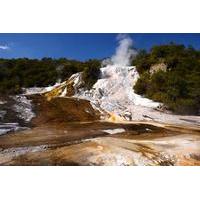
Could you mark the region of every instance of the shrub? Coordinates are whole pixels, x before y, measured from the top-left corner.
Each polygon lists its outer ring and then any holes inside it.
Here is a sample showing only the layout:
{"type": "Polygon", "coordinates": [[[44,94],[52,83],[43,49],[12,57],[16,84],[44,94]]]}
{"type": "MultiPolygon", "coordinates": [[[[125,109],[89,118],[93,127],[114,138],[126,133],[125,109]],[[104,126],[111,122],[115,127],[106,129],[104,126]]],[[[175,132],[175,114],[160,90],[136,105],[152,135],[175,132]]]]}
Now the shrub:
{"type": "Polygon", "coordinates": [[[196,50],[191,47],[187,48],[182,45],[177,45],[172,43],[168,45],[155,46],[151,49],[149,53],[139,53],[134,62],[137,66],[138,72],[140,73],[140,77],[134,87],[135,91],[139,94],[143,95],[154,100],[162,102],[168,107],[172,110],[177,113],[184,114],[199,114],[200,106],[200,51],[196,50]],[[167,72],[161,71],[156,72],[152,75],[149,74],[149,70],[153,62],[154,63],[160,63],[161,61],[166,63],[168,67],[167,72]]]}
{"type": "Polygon", "coordinates": [[[13,94],[20,93],[22,87],[33,87],[35,86],[40,87],[44,87],[55,84],[59,80],[63,81],[70,77],[73,74],[84,70],[84,76],[86,83],[87,87],[91,87],[96,81],[98,77],[100,72],[99,67],[101,62],[97,60],[90,60],[86,62],[82,62],[74,60],[70,60],[63,58],[58,59],[44,58],[40,60],[34,59],[21,58],[19,59],[0,59],[0,93],[5,94],[13,94]]]}
{"type": "Polygon", "coordinates": [[[85,87],[88,89],[91,89],[92,87],[96,82],[100,75],[100,63],[101,65],[100,61],[96,60],[90,60],[85,63],[85,67],[83,71],[83,79],[85,83],[85,87]]]}
{"type": "Polygon", "coordinates": [[[143,94],[147,94],[146,93],[148,89],[149,84],[150,86],[150,82],[149,78],[150,80],[150,75],[147,73],[143,73],[136,83],[134,87],[135,92],[141,95],[143,94]]]}

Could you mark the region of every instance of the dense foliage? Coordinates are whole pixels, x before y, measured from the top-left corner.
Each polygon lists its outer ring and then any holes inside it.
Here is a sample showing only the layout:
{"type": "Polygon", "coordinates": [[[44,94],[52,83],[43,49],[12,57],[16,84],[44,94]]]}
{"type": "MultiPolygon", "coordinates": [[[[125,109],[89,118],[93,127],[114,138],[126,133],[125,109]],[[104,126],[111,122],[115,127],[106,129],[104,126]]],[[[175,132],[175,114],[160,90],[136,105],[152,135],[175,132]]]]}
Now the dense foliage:
{"type": "Polygon", "coordinates": [[[21,58],[19,59],[0,59],[0,94],[13,94],[20,93],[23,87],[42,87],[52,85],[58,81],[62,81],[68,78],[73,74],[84,70],[84,74],[85,82],[91,84],[96,82],[97,77],[99,69],[100,68],[96,68],[98,63],[100,67],[100,62],[96,60],[90,60],[86,62],[82,62],[74,60],[70,60],[63,58],[58,59],[44,58],[40,60],[34,59],[21,58]]]}
{"type": "Polygon", "coordinates": [[[182,45],[177,45],[172,43],[168,45],[157,46],[153,47],[148,53],[145,51],[141,51],[133,61],[133,65],[137,65],[137,69],[140,74],[140,77],[135,86],[134,89],[137,93],[145,96],[154,100],[162,102],[170,109],[177,113],[184,114],[200,114],[200,51],[195,50],[191,47],[186,48],[186,47],[182,45]],[[152,65],[159,63],[165,63],[167,67],[167,72],[160,70],[152,74],[150,72],[152,65]]]}
{"type": "Polygon", "coordinates": [[[89,61],[85,63],[85,67],[83,71],[83,79],[85,83],[85,85],[87,89],[91,89],[91,88],[95,83],[99,77],[100,75],[100,68],[101,64],[99,60],[89,60],[89,61]]]}

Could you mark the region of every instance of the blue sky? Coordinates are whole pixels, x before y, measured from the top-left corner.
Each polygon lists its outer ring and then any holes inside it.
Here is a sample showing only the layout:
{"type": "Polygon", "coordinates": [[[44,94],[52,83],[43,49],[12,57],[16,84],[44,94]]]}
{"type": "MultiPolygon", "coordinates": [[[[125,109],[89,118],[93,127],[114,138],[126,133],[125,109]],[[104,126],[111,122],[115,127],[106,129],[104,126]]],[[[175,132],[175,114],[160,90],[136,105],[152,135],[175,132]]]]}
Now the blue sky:
{"type": "MultiPolygon", "coordinates": [[[[0,58],[14,58],[23,57],[34,58],[51,57],[55,58],[64,57],[72,59],[85,60],[92,58],[103,58],[111,56],[115,51],[117,44],[116,38],[117,34],[52,34],[12,34],[8,34],[0,34],[0,58]]],[[[143,34],[138,33],[136,34],[128,34],[133,40],[135,48],[140,49],[150,49],[153,45],[164,44],[168,43],[172,41],[180,44],[191,45],[196,49],[200,49],[200,34],[143,34]]]]}

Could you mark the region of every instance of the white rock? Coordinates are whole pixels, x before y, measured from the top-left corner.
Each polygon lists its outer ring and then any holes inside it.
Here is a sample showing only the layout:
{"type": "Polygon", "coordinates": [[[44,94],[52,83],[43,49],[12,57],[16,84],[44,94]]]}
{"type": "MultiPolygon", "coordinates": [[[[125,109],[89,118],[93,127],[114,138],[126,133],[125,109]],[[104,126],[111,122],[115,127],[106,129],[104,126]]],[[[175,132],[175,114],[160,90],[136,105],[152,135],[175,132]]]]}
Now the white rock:
{"type": "Polygon", "coordinates": [[[116,128],[118,129],[109,129],[103,130],[103,132],[111,134],[115,134],[125,132],[125,129],[121,128],[116,128]]]}

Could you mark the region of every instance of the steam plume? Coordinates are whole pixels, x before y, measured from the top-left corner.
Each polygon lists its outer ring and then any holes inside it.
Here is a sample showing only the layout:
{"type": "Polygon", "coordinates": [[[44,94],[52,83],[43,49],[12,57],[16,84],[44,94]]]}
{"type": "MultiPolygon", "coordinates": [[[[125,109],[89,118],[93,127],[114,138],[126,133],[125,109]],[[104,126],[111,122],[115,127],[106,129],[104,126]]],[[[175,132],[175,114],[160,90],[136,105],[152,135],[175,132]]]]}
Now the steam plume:
{"type": "Polygon", "coordinates": [[[137,53],[133,48],[133,42],[131,38],[126,34],[119,34],[117,37],[118,43],[119,45],[116,50],[115,55],[114,54],[111,58],[111,62],[112,60],[113,65],[122,66],[126,66],[130,65],[130,59],[136,55],[137,53]]]}

